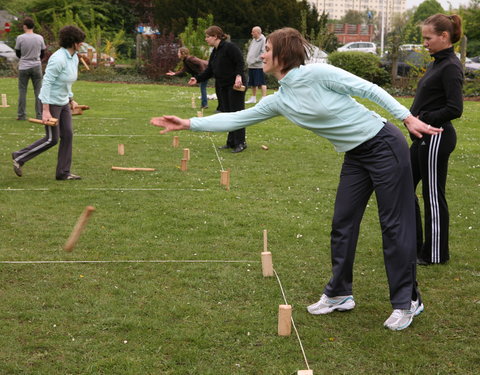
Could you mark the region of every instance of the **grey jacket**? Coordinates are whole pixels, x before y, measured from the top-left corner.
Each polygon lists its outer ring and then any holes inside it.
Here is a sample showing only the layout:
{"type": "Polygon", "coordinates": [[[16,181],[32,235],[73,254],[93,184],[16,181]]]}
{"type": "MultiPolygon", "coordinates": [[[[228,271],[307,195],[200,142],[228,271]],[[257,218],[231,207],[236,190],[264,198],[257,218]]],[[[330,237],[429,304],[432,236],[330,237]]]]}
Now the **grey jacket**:
{"type": "Polygon", "coordinates": [[[262,33],[258,39],[252,39],[250,44],[248,50],[246,61],[249,69],[261,69],[263,65],[262,59],[259,57],[265,52],[265,48],[266,38],[262,33]]]}

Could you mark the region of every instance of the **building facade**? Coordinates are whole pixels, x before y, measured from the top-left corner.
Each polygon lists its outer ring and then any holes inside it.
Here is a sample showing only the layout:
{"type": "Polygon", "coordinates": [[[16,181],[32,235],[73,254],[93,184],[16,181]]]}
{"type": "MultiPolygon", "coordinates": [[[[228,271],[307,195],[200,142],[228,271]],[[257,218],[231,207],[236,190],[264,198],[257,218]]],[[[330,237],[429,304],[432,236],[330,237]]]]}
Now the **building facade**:
{"type": "Polygon", "coordinates": [[[320,14],[324,11],[329,14],[329,19],[341,19],[346,14],[348,10],[354,10],[366,14],[370,11],[374,12],[375,16],[381,19],[383,10],[385,13],[385,23],[388,29],[391,24],[394,14],[402,13],[406,11],[406,0],[308,0],[311,5],[314,5],[320,14]]]}

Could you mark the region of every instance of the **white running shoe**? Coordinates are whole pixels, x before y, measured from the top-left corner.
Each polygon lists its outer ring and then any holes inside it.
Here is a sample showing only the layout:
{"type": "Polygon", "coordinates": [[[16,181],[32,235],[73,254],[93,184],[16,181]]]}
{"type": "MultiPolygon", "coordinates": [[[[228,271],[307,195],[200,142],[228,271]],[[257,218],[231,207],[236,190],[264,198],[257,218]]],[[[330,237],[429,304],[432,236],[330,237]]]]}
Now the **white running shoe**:
{"type": "Polygon", "coordinates": [[[256,102],[256,97],[251,96],[249,100],[245,101],[245,104],[255,104],[256,102]]]}
{"type": "Polygon", "coordinates": [[[323,293],[319,301],[307,307],[308,313],[315,315],[327,314],[333,312],[334,310],[343,311],[347,311],[352,309],[356,306],[352,295],[343,296],[329,297],[324,294],[323,293]]]}
{"type": "Polygon", "coordinates": [[[385,327],[391,330],[402,330],[408,327],[412,322],[414,317],[418,316],[424,309],[424,305],[418,299],[415,301],[411,301],[411,309],[395,309],[390,316],[384,323],[385,327]]]}

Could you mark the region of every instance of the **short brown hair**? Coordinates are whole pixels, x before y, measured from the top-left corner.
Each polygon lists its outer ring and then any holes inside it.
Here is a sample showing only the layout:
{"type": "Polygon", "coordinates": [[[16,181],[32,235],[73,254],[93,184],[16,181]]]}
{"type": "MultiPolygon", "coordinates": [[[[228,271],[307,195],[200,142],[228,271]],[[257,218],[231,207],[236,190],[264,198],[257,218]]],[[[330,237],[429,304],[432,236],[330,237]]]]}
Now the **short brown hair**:
{"type": "Polygon", "coordinates": [[[59,30],[59,43],[61,47],[66,48],[71,48],[76,43],[82,43],[85,39],[85,34],[82,30],[75,26],[71,25],[70,26],[66,26],[59,30]]]}
{"type": "Polygon", "coordinates": [[[462,22],[461,17],[455,14],[448,16],[444,14],[438,13],[427,18],[423,23],[423,25],[431,25],[435,33],[439,36],[442,32],[446,32],[449,34],[451,42],[454,43],[458,42],[460,40],[462,33],[462,22]]]}
{"type": "Polygon", "coordinates": [[[281,72],[285,73],[294,68],[305,64],[305,61],[311,52],[312,47],[299,31],[293,28],[286,27],[277,30],[268,35],[267,39],[270,43],[272,47],[272,59],[278,63],[282,68],[281,72]]]}

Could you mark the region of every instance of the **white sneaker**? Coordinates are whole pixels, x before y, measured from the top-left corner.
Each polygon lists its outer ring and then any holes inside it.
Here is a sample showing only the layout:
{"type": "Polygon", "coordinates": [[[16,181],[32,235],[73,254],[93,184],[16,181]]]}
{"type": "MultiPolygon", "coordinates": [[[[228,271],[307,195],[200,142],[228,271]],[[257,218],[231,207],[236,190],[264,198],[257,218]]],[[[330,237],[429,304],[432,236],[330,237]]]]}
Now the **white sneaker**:
{"type": "Polygon", "coordinates": [[[324,294],[323,293],[319,301],[307,307],[309,313],[314,315],[327,314],[333,312],[334,310],[343,311],[347,311],[352,309],[356,306],[352,295],[343,296],[329,297],[324,294]]]}
{"type": "Polygon", "coordinates": [[[411,309],[394,309],[394,310],[388,319],[384,322],[384,326],[392,330],[402,330],[408,327],[412,322],[414,317],[418,316],[424,309],[424,305],[417,300],[415,301],[411,301],[411,309]]]}
{"type": "Polygon", "coordinates": [[[256,97],[251,96],[249,100],[245,101],[246,104],[255,104],[256,102],[256,97]]]}

